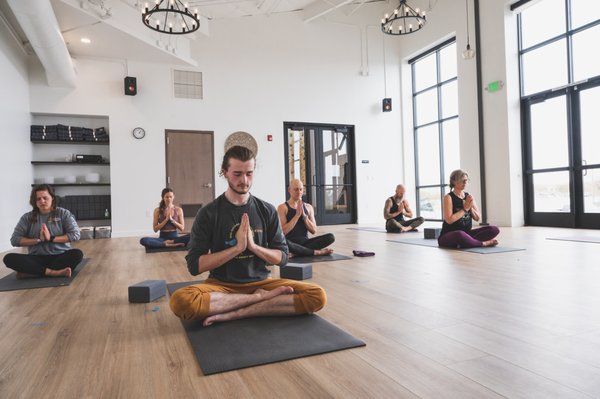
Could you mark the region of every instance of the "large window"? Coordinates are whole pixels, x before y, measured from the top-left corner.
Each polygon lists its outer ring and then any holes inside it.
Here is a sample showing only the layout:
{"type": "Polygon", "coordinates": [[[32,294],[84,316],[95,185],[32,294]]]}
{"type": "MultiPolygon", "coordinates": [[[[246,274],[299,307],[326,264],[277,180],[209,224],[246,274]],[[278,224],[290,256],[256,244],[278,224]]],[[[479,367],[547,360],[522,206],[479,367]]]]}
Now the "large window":
{"type": "Polygon", "coordinates": [[[415,155],[417,214],[431,220],[442,220],[442,198],[446,190],[448,176],[451,171],[460,167],[459,146],[456,42],[453,38],[409,61],[412,69],[412,85],[415,155]]]}
{"type": "Polygon", "coordinates": [[[596,55],[597,45],[600,40],[600,1],[582,0],[540,0],[521,10],[518,17],[523,131],[526,223],[535,225],[598,228],[600,224],[600,158],[597,154],[600,147],[600,128],[597,120],[600,95],[600,61],[596,55]]]}

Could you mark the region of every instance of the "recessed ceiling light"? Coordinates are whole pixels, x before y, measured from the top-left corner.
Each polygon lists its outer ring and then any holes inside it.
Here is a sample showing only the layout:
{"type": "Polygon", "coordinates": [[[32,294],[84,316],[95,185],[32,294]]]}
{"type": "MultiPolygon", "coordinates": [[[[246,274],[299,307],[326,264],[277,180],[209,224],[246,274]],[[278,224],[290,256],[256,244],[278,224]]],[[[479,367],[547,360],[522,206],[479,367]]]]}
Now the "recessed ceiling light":
{"type": "Polygon", "coordinates": [[[80,39],[81,42],[86,44],[90,44],[91,42],[92,41],[88,38],[84,37],[80,39]]]}

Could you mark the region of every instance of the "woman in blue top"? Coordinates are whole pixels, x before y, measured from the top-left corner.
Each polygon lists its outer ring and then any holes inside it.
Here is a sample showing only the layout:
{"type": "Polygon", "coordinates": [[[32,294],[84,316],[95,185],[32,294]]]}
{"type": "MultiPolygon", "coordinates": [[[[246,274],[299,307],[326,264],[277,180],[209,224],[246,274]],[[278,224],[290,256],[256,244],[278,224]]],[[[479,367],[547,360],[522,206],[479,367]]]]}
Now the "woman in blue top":
{"type": "Polygon", "coordinates": [[[472,220],[480,221],[480,213],[472,195],[464,191],[469,179],[467,172],[459,169],[453,171],[450,176],[450,193],[444,196],[443,208],[444,214],[444,219],[441,233],[438,239],[438,246],[454,248],[465,248],[494,246],[499,243],[495,238],[499,233],[498,227],[489,225],[480,227],[476,229],[472,229],[472,220]]]}
{"type": "Polygon", "coordinates": [[[81,250],[71,248],[70,242],[80,240],[80,231],[73,215],[66,209],[57,207],[54,190],[51,186],[44,184],[33,186],[30,197],[30,204],[33,209],[21,217],[11,237],[11,244],[16,247],[28,247],[28,254],[16,253],[8,253],[3,260],[6,266],[16,271],[16,277],[20,278],[46,276],[51,277],[70,277],[73,271],[82,260],[83,254],[81,250]]]}
{"type": "Polygon", "coordinates": [[[145,237],[140,240],[140,244],[148,248],[182,247],[187,245],[190,238],[189,234],[179,236],[179,232],[183,231],[185,227],[184,216],[182,208],[175,206],[174,201],[175,196],[172,188],[164,188],[161,193],[161,200],[158,207],[154,209],[153,220],[153,229],[155,232],[160,231],[158,238],[152,237],[145,237]]]}

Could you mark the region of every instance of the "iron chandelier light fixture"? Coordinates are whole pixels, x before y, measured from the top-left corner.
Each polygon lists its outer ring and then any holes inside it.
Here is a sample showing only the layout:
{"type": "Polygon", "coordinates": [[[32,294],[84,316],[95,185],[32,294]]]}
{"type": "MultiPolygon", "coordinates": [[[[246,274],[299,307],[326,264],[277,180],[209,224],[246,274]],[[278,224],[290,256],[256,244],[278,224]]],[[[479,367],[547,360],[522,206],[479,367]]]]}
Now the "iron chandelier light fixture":
{"type": "Polygon", "coordinates": [[[407,0],[400,0],[398,7],[393,12],[391,15],[385,14],[385,15],[381,22],[381,29],[383,33],[391,35],[406,35],[420,30],[426,24],[426,18],[425,11],[420,11],[419,8],[414,9],[409,5],[407,4],[407,0]]]}
{"type": "Polygon", "coordinates": [[[173,34],[187,34],[198,30],[200,23],[197,9],[192,13],[188,8],[187,4],[183,4],[181,0],[156,0],[154,7],[150,9],[146,2],[142,15],[142,21],[147,27],[160,33],[173,34]]]}

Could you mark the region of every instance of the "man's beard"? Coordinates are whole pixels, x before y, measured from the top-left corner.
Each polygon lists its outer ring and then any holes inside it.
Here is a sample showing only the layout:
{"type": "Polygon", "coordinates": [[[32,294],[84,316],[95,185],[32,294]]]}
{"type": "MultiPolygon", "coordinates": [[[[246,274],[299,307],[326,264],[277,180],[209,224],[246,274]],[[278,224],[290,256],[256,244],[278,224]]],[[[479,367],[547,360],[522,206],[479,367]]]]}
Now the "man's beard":
{"type": "Polygon", "coordinates": [[[230,189],[239,195],[243,195],[248,193],[251,187],[251,185],[244,185],[245,189],[245,191],[240,191],[240,189],[232,184],[231,182],[228,182],[230,189]]]}

